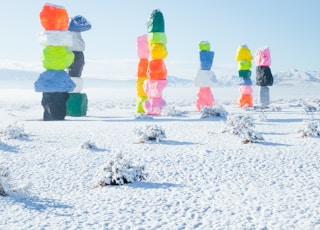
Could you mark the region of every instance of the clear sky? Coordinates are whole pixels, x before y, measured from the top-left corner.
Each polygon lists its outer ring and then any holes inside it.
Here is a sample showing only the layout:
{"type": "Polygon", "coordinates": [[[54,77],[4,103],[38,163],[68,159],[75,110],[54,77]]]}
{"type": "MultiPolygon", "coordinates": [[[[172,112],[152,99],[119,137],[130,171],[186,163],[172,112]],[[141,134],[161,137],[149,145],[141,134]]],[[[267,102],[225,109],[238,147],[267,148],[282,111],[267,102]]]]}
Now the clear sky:
{"type": "Polygon", "coordinates": [[[253,53],[260,47],[269,46],[271,51],[273,71],[285,71],[293,68],[305,71],[320,70],[320,0],[270,0],[266,1],[250,0],[245,1],[235,0],[135,0],[97,0],[51,1],[33,0],[29,1],[13,0],[0,0],[2,4],[0,8],[1,29],[0,42],[0,59],[41,62],[41,53],[42,49],[37,40],[37,34],[43,30],[40,23],[39,14],[43,5],[47,2],[63,6],[67,9],[70,17],[80,14],[86,17],[92,24],[92,29],[82,34],[86,43],[85,58],[90,60],[111,59],[137,59],[136,37],[147,32],[146,23],[148,17],[154,9],[160,9],[164,15],[166,26],[168,56],[166,60],[175,61],[186,61],[199,62],[198,43],[203,40],[209,41],[215,54],[213,69],[217,66],[222,67],[236,67],[235,56],[238,45],[246,43],[253,53]]]}

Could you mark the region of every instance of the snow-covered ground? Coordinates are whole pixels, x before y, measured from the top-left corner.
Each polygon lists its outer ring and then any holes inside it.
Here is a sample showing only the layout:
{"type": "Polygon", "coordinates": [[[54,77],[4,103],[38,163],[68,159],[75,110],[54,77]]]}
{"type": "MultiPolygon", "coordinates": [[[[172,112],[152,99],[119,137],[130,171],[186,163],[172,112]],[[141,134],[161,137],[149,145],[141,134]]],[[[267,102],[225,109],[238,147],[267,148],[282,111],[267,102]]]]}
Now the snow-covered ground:
{"type": "MultiPolygon", "coordinates": [[[[305,89],[299,85],[275,85],[270,88],[272,104],[270,109],[264,112],[237,108],[238,86],[212,88],[217,105],[228,111],[227,117],[211,117],[201,120],[200,113],[195,111],[196,88],[191,85],[182,85],[177,78],[163,93],[168,105],[166,116],[139,119],[134,116],[136,94],[134,81],[109,81],[104,84],[100,81],[87,80],[84,91],[89,100],[87,117],[66,117],[66,121],[42,121],[41,94],[33,92],[32,81],[23,82],[25,87],[13,87],[20,79],[9,81],[0,81],[0,172],[2,184],[8,196],[0,196],[0,229],[189,229],[320,229],[320,153],[319,136],[299,137],[298,130],[309,130],[304,125],[312,123],[319,124],[320,116],[319,111],[320,107],[319,84],[305,89]],[[143,165],[147,176],[145,180],[119,186],[98,186],[101,174],[109,161],[115,159],[119,153],[134,165],[143,165]],[[254,122],[254,130],[264,138],[260,142],[243,144],[241,137],[224,132],[227,119],[238,114],[251,117],[254,122]],[[134,130],[156,125],[165,131],[166,138],[158,142],[140,143],[134,130]],[[304,103],[315,106],[318,111],[306,114],[304,103]],[[92,143],[94,148],[83,148],[85,143],[92,143]]],[[[258,88],[254,86],[254,103],[258,101],[258,88]]]]}

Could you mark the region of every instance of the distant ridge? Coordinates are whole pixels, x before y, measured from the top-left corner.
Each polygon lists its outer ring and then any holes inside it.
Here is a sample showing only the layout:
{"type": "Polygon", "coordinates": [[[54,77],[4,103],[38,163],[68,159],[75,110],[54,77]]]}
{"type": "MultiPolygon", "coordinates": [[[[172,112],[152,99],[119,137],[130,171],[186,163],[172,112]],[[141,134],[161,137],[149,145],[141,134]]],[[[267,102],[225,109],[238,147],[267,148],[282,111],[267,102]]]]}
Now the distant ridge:
{"type": "Polygon", "coordinates": [[[274,84],[281,85],[285,85],[290,86],[294,85],[305,86],[319,86],[320,82],[320,72],[317,71],[305,72],[294,69],[291,70],[283,72],[279,72],[274,75],[274,84]]]}
{"type": "MultiPolygon", "coordinates": [[[[273,73],[274,79],[274,85],[285,86],[299,86],[303,87],[320,86],[320,71],[311,71],[307,72],[303,71],[300,71],[296,69],[292,69],[292,70],[273,73]]],[[[33,87],[33,84],[39,76],[40,73],[35,71],[20,70],[8,69],[0,69],[0,88],[11,87],[26,87],[26,85],[33,87]]],[[[108,78],[83,77],[84,81],[87,86],[92,86],[97,85],[100,87],[106,87],[111,85],[117,87],[130,87],[135,84],[136,80],[134,76],[130,78],[118,80],[115,75],[112,79],[108,78]]],[[[176,76],[167,76],[168,83],[168,87],[193,87],[193,79],[187,79],[176,76]]],[[[217,87],[226,87],[237,86],[239,77],[236,75],[226,75],[224,76],[217,76],[217,87]]],[[[254,86],[255,84],[255,75],[253,72],[252,79],[254,86]]]]}

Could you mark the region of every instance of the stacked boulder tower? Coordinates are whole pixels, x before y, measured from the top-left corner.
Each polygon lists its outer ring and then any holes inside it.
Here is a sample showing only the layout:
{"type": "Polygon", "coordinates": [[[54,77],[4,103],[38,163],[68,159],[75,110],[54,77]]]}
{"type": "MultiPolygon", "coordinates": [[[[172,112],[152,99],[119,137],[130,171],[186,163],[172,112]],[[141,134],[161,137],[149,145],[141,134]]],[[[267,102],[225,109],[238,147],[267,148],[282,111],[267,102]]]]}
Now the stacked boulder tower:
{"type": "Polygon", "coordinates": [[[69,92],[69,97],[67,101],[67,112],[66,110],[68,116],[85,116],[87,113],[88,99],[86,93],[82,93],[83,84],[83,80],[81,77],[84,65],[85,65],[84,53],[85,47],[85,43],[81,36],[81,32],[87,31],[91,29],[91,23],[87,19],[80,15],[78,15],[70,19],[69,27],[68,29],[72,35],[72,39],[73,43],[70,49],[73,53],[75,58],[72,64],[68,69],[68,73],[71,78],[76,85],[76,88],[71,92],[69,92]]]}
{"type": "Polygon", "coordinates": [[[251,70],[253,57],[250,50],[247,46],[248,45],[240,45],[237,50],[236,57],[236,61],[238,62],[239,86],[240,95],[238,101],[238,106],[241,108],[245,106],[249,107],[253,107],[253,102],[252,91],[253,93],[251,76],[252,72],[251,70]]]}
{"type": "Polygon", "coordinates": [[[210,43],[207,41],[201,41],[199,44],[199,49],[200,49],[199,53],[200,59],[200,68],[197,72],[195,77],[194,82],[195,87],[199,87],[199,90],[197,94],[196,107],[197,111],[200,111],[203,107],[207,106],[208,107],[213,107],[214,103],[214,99],[215,100],[210,87],[214,86],[216,82],[216,77],[212,70],[211,69],[213,62],[214,56],[214,52],[210,50],[210,43]]]}
{"type": "Polygon", "coordinates": [[[136,109],[136,113],[140,114],[145,113],[145,111],[143,107],[143,103],[148,99],[146,92],[144,90],[144,82],[148,79],[147,77],[147,73],[149,61],[149,55],[148,38],[148,34],[144,34],[137,37],[137,47],[139,60],[138,67],[136,75],[137,75],[136,88],[137,92],[136,109]]]}
{"type": "Polygon", "coordinates": [[[34,84],[35,90],[37,92],[42,92],[42,99],[41,103],[44,109],[43,120],[64,120],[66,113],[66,103],[69,97],[68,92],[74,89],[75,85],[68,74],[65,70],[74,62],[74,54],[69,48],[72,44],[72,34],[68,31],[69,23],[68,13],[64,7],[47,3],[43,7],[40,13],[40,21],[45,31],[40,34],[39,37],[40,44],[44,46],[42,54],[42,63],[46,71],[41,74],[34,84]]]}
{"type": "Polygon", "coordinates": [[[145,80],[143,84],[144,90],[147,96],[147,100],[143,102],[143,106],[144,110],[147,115],[161,115],[162,110],[166,103],[162,96],[163,91],[167,84],[167,71],[166,66],[164,60],[168,54],[166,46],[167,38],[165,32],[165,26],[164,17],[162,13],[159,9],[155,9],[151,14],[147,21],[148,39],[150,58],[147,71],[147,80],[145,80]]]}
{"type": "Polygon", "coordinates": [[[271,63],[271,60],[270,51],[269,47],[264,47],[258,49],[255,54],[256,74],[256,83],[259,87],[259,103],[261,107],[266,108],[269,106],[270,102],[270,96],[269,87],[267,86],[272,86],[273,84],[273,78],[270,67],[271,63]]]}

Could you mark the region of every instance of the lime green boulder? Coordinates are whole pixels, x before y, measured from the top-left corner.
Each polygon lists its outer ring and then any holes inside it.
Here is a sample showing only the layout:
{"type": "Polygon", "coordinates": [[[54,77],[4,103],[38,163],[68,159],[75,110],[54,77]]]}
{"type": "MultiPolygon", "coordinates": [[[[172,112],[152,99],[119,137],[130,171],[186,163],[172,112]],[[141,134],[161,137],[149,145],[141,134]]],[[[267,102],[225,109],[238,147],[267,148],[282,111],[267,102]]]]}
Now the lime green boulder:
{"type": "Polygon", "coordinates": [[[138,114],[145,113],[145,111],[143,105],[143,103],[149,98],[146,96],[142,97],[138,97],[136,101],[136,113],[138,114]]]}
{"type": "Polygon", "coordinates": [[[167,38],[165,33],[161,32],[156,32],[152,33],[148,33],[148,42],[151,43],[157,43],[166,44],[167,42],[167,38]]]}
{"type": "Polygon", "coordinates": [[[207,41],[202,41],[199,43],[199,47],[200,51],[210,51],[210,43],[207,41]]]}
{"type": "Polygon", "coordinates": [[[74,59],[74,54],[68,47],[64,46],[46,46],[43,51],[43,58],[42,63],[43,61],[43,67],[48,70],[64,70],[70,66],[73,63],[74,59]]]}
{"type": "Polygon", "coordinates": [[[238,69],[241,70],[250,70],[252,66],[251,61],[243,60],[242,60],[238,62],[238,69]]]}

